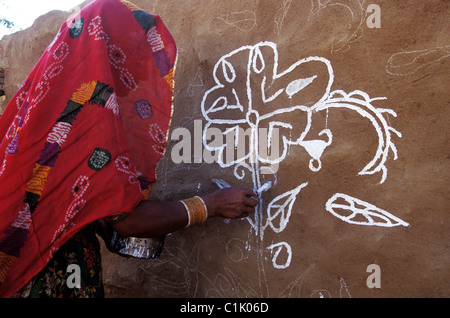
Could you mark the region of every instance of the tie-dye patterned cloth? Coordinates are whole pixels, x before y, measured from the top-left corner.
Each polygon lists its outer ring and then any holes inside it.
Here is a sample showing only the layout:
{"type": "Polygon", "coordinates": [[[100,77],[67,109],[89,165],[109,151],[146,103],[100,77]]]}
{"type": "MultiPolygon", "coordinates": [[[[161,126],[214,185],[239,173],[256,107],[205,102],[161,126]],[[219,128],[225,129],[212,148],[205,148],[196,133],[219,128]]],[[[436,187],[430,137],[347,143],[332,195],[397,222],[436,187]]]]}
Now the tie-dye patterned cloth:
{"type": "Polygon", "coordinates": [[[146,13],[129,2],[118,0],[96,0],[66,21],[27,78],[10,102],[0,119],[0,249],[0,296],[9,297],[22,287],[48,263],[54,253],[77,232],[97,219],[132,211],[140,201],[148,196],[151,184],[156,180],[155,166],[164,153],[172,114],[173,86],[173,74],[176,62],[176,48],[173,38],[158,16],[146,13]]]}

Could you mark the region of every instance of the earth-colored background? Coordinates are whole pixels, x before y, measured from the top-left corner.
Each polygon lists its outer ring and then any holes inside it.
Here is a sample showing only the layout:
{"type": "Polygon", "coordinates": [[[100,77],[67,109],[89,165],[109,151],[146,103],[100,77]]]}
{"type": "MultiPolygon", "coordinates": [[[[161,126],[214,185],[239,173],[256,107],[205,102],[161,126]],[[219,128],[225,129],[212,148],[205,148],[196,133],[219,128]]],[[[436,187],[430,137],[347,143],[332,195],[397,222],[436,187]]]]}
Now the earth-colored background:
{"type": "MultiPolygon", "coordinates": [[[[311,158],[305,147],[291,145],[276,174],[277,184],[263,195],[263,218],[267,219],[266,208],[269,202],[304,183],[309,182],[281,211],[285,222],[281,231],[281,221],[274,218],[261,239],[247,220],[210,220],[204,225],[182,230],[167,236],[163,253],[157,260],[144,260],[120,257],[103,248],[104,281],[107,297],[449,297],[449,211],[450,25],[450,2],[445,0],[250,0],[135,0],[135,4],[148,12],[160,15],[176,40],[179,51],[175,80],[174,112],[171,131],[183,126],[194,133],[194,120],[202,120],[203,127],[208,122],[201,112],[201,103],[206,92],[214,86],[213,68],[221,57],[237,49],[267,41],[276,44],[279,74],[301,59],[313,56],[328,59],[334,71],[334,81],[331,90],[341,90],[347,93],[360,90],[372,98],[383,97],[372,101],[373,107],[394,111],[382,113],[386,123],[402,136],[390,130],[390,143],[395,146],[398,158],[391,149],[384,164],[387,173],[385,182],[380,183],[383,172],[365,175],[358,174],[374,157],[379,146],[379,139],[372,122],[347,106],[316,113],[307,140],[327,140],[319,134],[325,127],[332,132],[333,140],[320,155],[321,169],[315,172],[308,166],[311,158]],[[326,203],[334,193],[343,193],[393,215],[405,223],[392,227],[350,224],[328,212],[326,203]],[[376,279],[368,266],[372,263],[378,265],[380,288],[368,288],[376,279]],[[374,27],[374,11],[368,10],[370,3],[380,8],[381,27],[374,27]]],[[[55,35],[59,27],[73,12],[53,11],[39,18],[32,27],[3,38],[0,42],[0,88],[5,94],[0,100],[0,110],[6,105],[55,35]]],[[[175,200],[207,193],[218,188],[211,179],[220,178],[236,186],[252,186],[251,179],[237,180],[232,167],[222,168],[217,164],[195,163],[174,164],[171,154],[178,141],[169,139],[168,150],[158,166],[158,180],[153,189],[152,198],[175,200]]],[[[325,93],[305,89],[303,98],[292,100],[310,106],[325,93]]],[[[304,118],[296,113],[285,119],[301,132],[305,126],[304,118]]],[[[247,61],[236,54],[231,63],[237,71],[245,71],[247,61]]],[[[293,79],[277,79],[277,86],[286,87],[293,79]]],[[[236,85],[245,90],[245,81],[238,79],[236,85]]],[[[260,81],[251,88],[257,90],[260,81]]]]}

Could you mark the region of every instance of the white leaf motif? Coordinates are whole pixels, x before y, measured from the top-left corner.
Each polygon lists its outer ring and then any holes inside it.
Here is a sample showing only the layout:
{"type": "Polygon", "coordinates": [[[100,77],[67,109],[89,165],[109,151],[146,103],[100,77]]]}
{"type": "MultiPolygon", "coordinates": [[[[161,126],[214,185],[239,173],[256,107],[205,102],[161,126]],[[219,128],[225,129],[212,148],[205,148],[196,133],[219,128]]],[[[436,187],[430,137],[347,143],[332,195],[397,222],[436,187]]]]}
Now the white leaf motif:
{"type": "Polygon", "coordinates": [[[303,78],[295,80],[288,84],[287,89],[286,87],[286,92],[291,99],[292,97],[292,96],[300,91],[313,82],[316,77],[317,79],[317,75],[307,78],[303,78]]]}
{"type": "Polygon", "coordinates": [[[326,202],[326,210],[335,216],[344,221],[351,224],[390,227],[402,225],[403,226],[409,226],[409,224],[388,212],[381,209],[371,204],[345,194],[337,193],[326,202]],[[342,203],[337,203],[340,201],[345,201],[342,203]],[[335,210],[341,210],[340,213],[335,210]],[[347,215],[343,215],[345,211],[347,215]]]}
{"type": "MultiPolygon", "coordinates": [[[[273,232],[279,233],[284,230],[289,220],[291,213],[292,208],[298,194],[308,183],[306,182],[297,187],[290,191],[284,193],[276,197],[268,204],[267,211],[267,218],[265,227],[269,226],[275,231],[273,232]],[[275,225],[274,221],[279,218],[279,226],[275,225]]],[[[260,232],[263,233],[264,231],[260,232]]]]}

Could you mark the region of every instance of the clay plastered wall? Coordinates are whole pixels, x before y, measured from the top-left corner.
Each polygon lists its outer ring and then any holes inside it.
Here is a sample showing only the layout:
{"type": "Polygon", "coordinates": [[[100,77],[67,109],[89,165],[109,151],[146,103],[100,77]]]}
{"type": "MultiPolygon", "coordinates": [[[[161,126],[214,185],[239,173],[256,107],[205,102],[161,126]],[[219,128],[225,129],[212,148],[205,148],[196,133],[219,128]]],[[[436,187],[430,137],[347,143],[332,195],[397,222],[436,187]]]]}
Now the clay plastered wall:
{"type": "MultiPolygon", "coordinates": [[[[206,1],[134,1],[143,9],[161,16],[175,38],[179,48],[179,60],[177,65],[172,133],[183,126],[192,133],[191,163],[174,163],[173,158],[180,148],[180,142],[169,136],[169,147],[158,168],[159,181],[154,185],[153,198],[175,200],[207,193],[218,188],[213,179],[221,179],[234,186],[258,187],[267,180],[276,183],[269,192],[264,192],[255,215],[249,219],[230,221],[215,219],[202,226],[182,230],[167,237],[163,254],[156,260],[126,259],[104,250],[104,280],[108,296],[131,297],[444,297],[450,296],[448,239],[449,175],[449,155],[448,151],[450,43],[449,3],[443,0],[373,1],[364,0],[206,1]],[[205,163],[204,127],[251,129],[243,154],[256,159],[243,165],[236,161],[205,163]],[[252,140],[262,144],[270,139],[274,156],[268,159],[252,140]],[[376,25],[376,8],[370,4],[379,5],[382,25],[376,25]],[[272,127],[278,132],[278,139],[263,135],[272,127]]],[[[32,66],[29,61],[36,61],[58,27],[42,19],[32,28],[0,41],[2,67],[6,70],[5,85],[18,86],[32,66]]],[[[217,153],[237,150],[223,142],[215,145],[217,153]]]]}

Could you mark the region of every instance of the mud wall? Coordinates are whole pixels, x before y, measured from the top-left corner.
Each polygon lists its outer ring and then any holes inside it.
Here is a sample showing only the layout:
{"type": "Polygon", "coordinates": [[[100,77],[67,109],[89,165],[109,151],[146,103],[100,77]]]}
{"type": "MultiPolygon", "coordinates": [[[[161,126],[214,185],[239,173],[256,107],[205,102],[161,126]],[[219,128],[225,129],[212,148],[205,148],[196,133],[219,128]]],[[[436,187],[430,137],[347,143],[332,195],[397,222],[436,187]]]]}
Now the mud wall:
{"type": "MultiPolygon", "coordinates": [[[[190,131],[192,151],[182,163],[175,163],[181,140],[169,137],[168,150],[158,166],[158,180],[153,189],[152,198],[176,200],[213,191],[219,188],[212,179],[221,179],[234,186],[250,186],[258,188],[268,180],[275,185],[262,195],[254,217],[242,220],[209,220],[205,225],[182,230],[167,236],[163,253],[157,260],[127,259],[103,250],[104,279],[107,296],[124,297],[446,297],[450,296],[448,236],[449,178],[449,104],[450,36],[449,3],[443,0],[373,1],[356,0],[172,1],[153,1],[135,0],[135,4],[148,11],[161,16],[177,42],[179,55],[175,79],[174,112],[171,133],[182,127],[190,131]],[[212,148],[203,132],[207,127],[225,130],[240,128],[250,133],[245,145],[222,142],[214,144],[217,157],[212,164],[206,160],[212,148]],[[220,160],[222,153],[235,155],[220,160]]],[[[32,67],[69,13],[54,12],[39,19],[32,28],[4,38],[0,43],[0,68],[5,69],[4,89],[7,101],[32,67]]]]}

